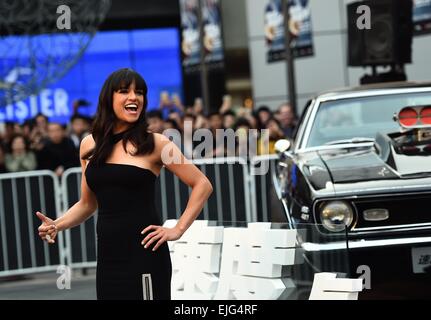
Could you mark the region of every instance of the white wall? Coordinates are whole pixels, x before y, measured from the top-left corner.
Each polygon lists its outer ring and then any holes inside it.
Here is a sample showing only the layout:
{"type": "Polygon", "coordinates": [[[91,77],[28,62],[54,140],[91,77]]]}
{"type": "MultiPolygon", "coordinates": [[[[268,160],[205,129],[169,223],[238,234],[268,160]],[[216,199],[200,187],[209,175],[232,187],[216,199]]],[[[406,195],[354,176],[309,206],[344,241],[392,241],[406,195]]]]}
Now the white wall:
{"type": "Polygon", "coordinates": [[[246,0],[221,0],[221,10],[223,26],[223,31],[224,45],[226,49],[247,48],[248,44],[247,40],[246,17],[246,13],[245,8],[246,4],[246,0]]]}
{"type": "MultiPolygon", "coordinates": [[[[334,88],[358,85],[360,77],[367,72],[370,73],[369,69],[347,67],[347,14],[346,4],[353,0],[310,0],[312,21],[314,53],[313,57],[298,58],[295,62],[296,84],[297,90],[298,112],[300,112],[308,98],[321,91],[329,90],[334,88]]],[[[265,104],[274,109],[287,99],[287,76],[286,65],[285,61],[268,64],[266,60],[266,50],[264,34],[264,9],[269,0],[247,0],[246,7],[248,36],[254,100],[257,106],[265,104]]],[[[431,47],[431,35],[413,37],[413,63],[406,66],[407,75],[409,80],[431,80],[431,70],[430,57],[431,47]]]]}

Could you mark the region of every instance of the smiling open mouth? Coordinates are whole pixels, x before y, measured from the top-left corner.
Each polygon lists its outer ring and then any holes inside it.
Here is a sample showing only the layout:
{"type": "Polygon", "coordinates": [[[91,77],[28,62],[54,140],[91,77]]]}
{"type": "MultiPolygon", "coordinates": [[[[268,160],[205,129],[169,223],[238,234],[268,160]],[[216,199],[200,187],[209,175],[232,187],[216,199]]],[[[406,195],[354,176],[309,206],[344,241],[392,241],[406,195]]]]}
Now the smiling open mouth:
{"type": "Polygon", "coordinates": [[[135,104],[130,104],[125,106],[126,111],[133,113],[136,113],[138,109],[137,105],[135,104]]]}

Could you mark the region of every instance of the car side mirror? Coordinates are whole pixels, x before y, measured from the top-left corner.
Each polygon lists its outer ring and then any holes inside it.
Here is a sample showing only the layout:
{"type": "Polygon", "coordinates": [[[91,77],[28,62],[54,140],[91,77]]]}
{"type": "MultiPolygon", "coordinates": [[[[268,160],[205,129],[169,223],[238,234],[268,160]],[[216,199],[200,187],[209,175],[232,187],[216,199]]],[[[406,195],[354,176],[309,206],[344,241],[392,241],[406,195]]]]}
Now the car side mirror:
{"type": "Polygon", "coordinates": [[[279,155],[286,152],[287,151],[291,148],[291,143],[289,140],[285,139],[281,139],[277,141],[276,141],[275,145],[274,145],[276,153],[279,155]]]}

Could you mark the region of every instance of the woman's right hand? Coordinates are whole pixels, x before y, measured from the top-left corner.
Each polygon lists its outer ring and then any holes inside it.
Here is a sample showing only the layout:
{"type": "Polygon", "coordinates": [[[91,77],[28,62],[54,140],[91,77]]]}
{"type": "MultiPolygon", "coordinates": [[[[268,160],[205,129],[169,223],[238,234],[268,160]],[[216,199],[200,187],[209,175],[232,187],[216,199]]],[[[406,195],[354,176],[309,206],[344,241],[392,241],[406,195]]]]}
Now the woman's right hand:
{"type": "Polygon", "coordinates": [[[42,221],[42,224],[38,227],[39,235],[42,240],[46,240],[49,243],[55,243],[55,238],[58,232],[57,227],[54,221],[40,212],[36,212],[37,217],[42,221]]]}

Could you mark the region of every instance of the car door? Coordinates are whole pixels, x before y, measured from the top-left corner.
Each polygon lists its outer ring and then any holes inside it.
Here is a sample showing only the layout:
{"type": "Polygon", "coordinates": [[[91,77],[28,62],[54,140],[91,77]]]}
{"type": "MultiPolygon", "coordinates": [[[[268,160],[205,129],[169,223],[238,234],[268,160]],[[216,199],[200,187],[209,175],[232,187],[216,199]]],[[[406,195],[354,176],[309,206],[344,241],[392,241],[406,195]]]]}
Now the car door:
{"type": "Polygon", "coordinates": [[[292,144],[292,148],[287,152],[283,162],[285,178],[283,191],[285,204],[288,211],[286,214],[292,215],[296,210],[294,209],[301,206],[297,198],[301,192],[297,187],[304,184],[297,182],[302,180],[303,178],[298,168],[298,163],[300,160],[300,155],[296,151],[301,143],[308,121],[312,105],[314,100],[308,100],[299,119],[297,128],[294,133],[292,144]]]}

